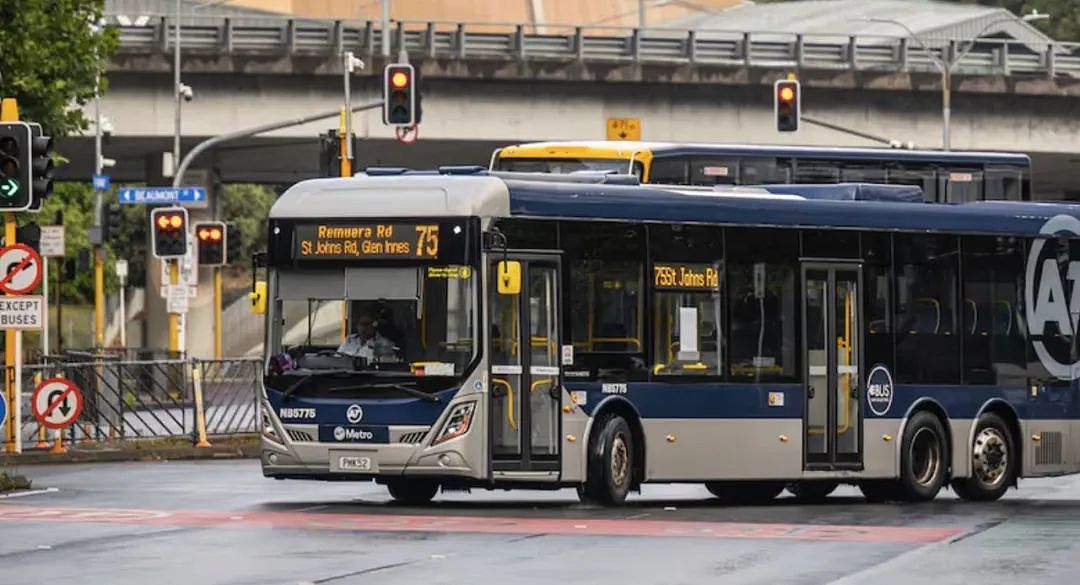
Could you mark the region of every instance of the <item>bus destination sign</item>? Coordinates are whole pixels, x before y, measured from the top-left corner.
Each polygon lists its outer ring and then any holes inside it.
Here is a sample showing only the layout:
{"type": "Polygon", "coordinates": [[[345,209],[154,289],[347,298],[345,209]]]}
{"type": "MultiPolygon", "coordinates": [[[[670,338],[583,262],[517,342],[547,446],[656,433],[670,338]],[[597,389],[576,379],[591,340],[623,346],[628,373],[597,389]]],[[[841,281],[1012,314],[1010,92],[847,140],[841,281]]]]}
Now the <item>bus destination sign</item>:
{"type": "Polygon", "coordinates": [[[294,258],[323,259],[437,259],[439,254],[439,224],[400,223],[324,224],[298,224],[294,230],[294,258]]]}
{"type": "Polygon", "coordinates": [[[680,289],[719,290],[719,271],[714,265],[703,263],[663,263],[659,262],[653,264],[654,272],[654,288],[659,289],[680,289]]]}

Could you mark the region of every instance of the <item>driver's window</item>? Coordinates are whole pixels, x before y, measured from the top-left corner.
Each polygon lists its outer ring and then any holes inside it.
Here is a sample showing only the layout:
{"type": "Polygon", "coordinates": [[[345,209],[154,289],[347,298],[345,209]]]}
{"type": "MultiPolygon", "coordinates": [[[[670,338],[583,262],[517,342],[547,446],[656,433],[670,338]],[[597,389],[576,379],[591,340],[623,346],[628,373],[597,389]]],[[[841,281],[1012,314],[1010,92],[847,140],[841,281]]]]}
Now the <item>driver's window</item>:
{"type": "Polygon", "coordinates": [[[344,339],[343,314],[343,302],[339,300],[328,300],[311,299],[307,300],[282,300],[280,306],[280,316],[282,325],[281,347],[308,346],[322,346],[337,347],[344,339]]]}

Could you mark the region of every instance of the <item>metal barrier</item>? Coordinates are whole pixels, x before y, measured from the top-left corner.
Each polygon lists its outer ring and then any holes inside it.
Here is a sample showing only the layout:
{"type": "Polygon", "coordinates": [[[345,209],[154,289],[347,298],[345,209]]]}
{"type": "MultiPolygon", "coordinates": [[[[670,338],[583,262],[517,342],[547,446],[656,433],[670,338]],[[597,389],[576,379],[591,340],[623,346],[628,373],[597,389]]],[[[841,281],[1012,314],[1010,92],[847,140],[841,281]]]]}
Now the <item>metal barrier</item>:
{"type": "MultiPolygon", "coordinates": [[[[200,379],[207,436],[224,436],[257,432],[257,400],[261,361],[255,358],[212,360],[121,360],[116,355],[102,355],[100,359],[71,361],[71,356],[50,356],[48,363],[22,366],[22,404],[20,432],[24,451],[50,448],[55,445],[58,433],[44,428],[34,417],[31,404],[32,390],[41,379],[58,376],[72,380],[81,390],[84,402],[83,409],[75,423],[63,431],[61,439],[65,446],[114,441],[133,441],[149,439],[189,438],[194,441],[198,434],[196,411],[195,377],[200,379]]],[[[6,451],[9,442],[5,433],[2,439],[6,451]]]]}
{"type": "MultiPolygon", "coordinates": [[[[487,60],[580,63],[632,63],[778,68],[843,71],[939,72],[920,44],[904,38],[865,35],[861,36],[712,30],[644,29],[617,27],[450,22],[395,21],[395,28],[387,32],[392,56],[404,47],[411,56],[455,60],[487,60]],[[528,32],[541,27],[543,32],[528,32]]],[[[184,54],[213,55],[332,57],[347,49],[360,55],[375,56],[381,53],[384,32],[374,20],[351,25],[342,21],[278,18],[185,17],[182,21],[181,48],[184,54]]],[[[980,38],[977,46],[957,63],[953,73],[965,75],[1080,77],[1080,43],[1036,42],[980,38]]],[[[135,22],[113,17],[110,23],[119,29],[119,54],[172,53],[176,21],[169,15],[135,22]]],[[[950,60],[969,39],[938,39],[925,40],[937,57],[950,60]]]]}

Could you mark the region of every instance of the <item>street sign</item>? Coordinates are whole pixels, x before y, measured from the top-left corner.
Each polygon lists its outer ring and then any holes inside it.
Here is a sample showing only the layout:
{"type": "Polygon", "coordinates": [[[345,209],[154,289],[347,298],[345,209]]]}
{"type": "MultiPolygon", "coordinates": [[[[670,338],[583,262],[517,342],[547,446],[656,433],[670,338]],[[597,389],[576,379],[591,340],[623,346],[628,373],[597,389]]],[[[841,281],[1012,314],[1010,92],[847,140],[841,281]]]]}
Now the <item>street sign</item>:
{"type": "Polygon", "coordinates": [[[94,174],[92,178],[92,182],[94,190],[99,191],[105,191],[109,189],[111,181],[109,175],[98,174],[94,174]]]}
{"type": "Polygon", "coordinates": [[[641,139],[641,123],[639,118],[607,118],[607,140],[637,141],[641,139]]]}
{"type": "Polygon", "coordinates": [[[167,301],[167,312],[172,313],[183,314],[188,312],[188,302],[189,296],[188,291],[188,287],[184,285],[169,285],[167,288],[166,303],[167,301]]]}
{"type": "Polygon", "coordinates": [[[19,295],[27,293],[34,289],[40,282],[42,277],[42,264],[41,259],[37,252],[25,244],[17,244],[0,249],[0,291],[14,295],[19,295]]]}
{"type": "Polygon", "coordinates": [[[116,276],[122,280],[126,279],[128,275],[128,261],[125,259],[119,259],[115,261],[115,272],[116,276]]]}
{"type": "Polygon", "coordinates": [[[0,330],[43,330],[44,314],[44,301],[42,296],[37,295],[29,296],[0,296],[0,330]]]}
{"type": "Polygon", "coordinates": [[[166,203],[179,204],[202,203],[206,201],[206,189],[202,187],[189,187],[176,188],[170,187],[149,187],[141,188],[124,187],[119,189],[118,194],[119,202],[125,204],[162,204],[166,203]]]}
{"type": "Polygon", "coordinates": [[[31,399],[33,413],[38,422],[50,429],[59,430],[70,426],[77,419],[83,408],[83,397],[77,386],[68,379],[57,377],[44,380],[34,389],[31,399]]]}
{"type": "Polygon", "coordinates": [[[65,255],[65,234],[63,225],[48,225],[44,226],[40,226],[40,237],[39,248],[41,256],[50,257],[61,257],[65,255]]]}

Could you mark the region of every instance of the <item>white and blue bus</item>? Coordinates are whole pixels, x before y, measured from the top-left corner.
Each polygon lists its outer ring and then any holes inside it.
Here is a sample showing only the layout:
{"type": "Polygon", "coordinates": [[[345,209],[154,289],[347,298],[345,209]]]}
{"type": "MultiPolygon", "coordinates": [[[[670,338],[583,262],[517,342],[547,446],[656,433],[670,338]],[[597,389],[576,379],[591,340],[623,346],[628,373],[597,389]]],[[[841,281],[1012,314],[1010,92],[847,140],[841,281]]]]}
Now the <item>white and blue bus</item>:
{"type": "Polygon", "coordinates": [[[402,502],[426,502],[443,489],[576,488],[582,499],[616,506],[645,482],[703,484],[720,499],[738,502],[768,501],[786,489],[804,499],[820,499],[842,484],[858,485],[869,500],[927,501],[948,486],[965,499],[994,500],[1023,478],[1080,471],[1080,353],[1074,333],[1080,311],[1080,208],[1060,204],[1002,201],[927,204],[915,187],[853,184],[746,189],[640,185],[630,176],[562,176],[449,169],[426,172],[371,168],[355,177],[303,181],[286,190],[270,211],[265,285],[266,367],[262,395],[262,473],[277,479],[376,480],[402,502]]]}

